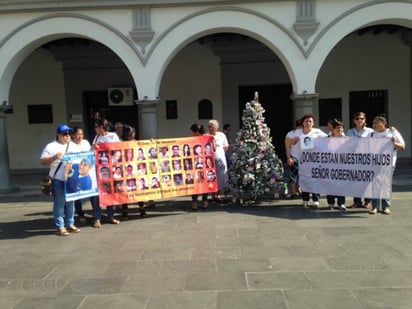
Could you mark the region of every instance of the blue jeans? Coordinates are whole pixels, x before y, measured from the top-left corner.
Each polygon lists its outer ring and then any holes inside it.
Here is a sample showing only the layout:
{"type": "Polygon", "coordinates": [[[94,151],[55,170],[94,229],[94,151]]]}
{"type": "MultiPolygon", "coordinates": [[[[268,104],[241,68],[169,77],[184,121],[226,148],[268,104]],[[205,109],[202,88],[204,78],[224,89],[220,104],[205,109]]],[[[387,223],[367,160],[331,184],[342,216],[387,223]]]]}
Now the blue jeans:
{"type": "Polygon", "coordinates": [[[65,193],[64,182],[59,180],[54,179],[52,184],[53,208],[53,214],[54,218],[55,226],[58,229],[74,225],[74,201],[68,202],[65,201],[65,193]]]}
{"type": "MultiPolygon", "coordinates": [[[[96,197],[92,197],[90,201],[91,201],[93,214],[94,220],[101,220],[101,209],[99,204],[99,200],[98,196],[94,196],[96,197]]],[[[107,206],[106,208],[106,212],[109,219],[110,220],[114,218],[114,206],[107,206]]]]}
{"type": "Polygon", "coordinates": [[[82,208],[82,200],[76,200],[75,202],[74,200],[75,213],[80,217],[84,217],[84,212],[82,208]]]}
{"type": "Polygon", "coordinates": [[[390,207],[391,205],[391,200],[389,199],[371,199],[372,203],[372,208],[377,208],[379,210],[380,206],[379,208],[380,205],[382,209],[383,210],[390,207]]]}
{"type": "MultiPolygon", "coordinates": [[[[381,210],[383,210],[387,208],[390,208],[391,204],[391,200],[389,199],[371,199],[372,204],[372,208],[377,208],[379,211],[379,206],[381,206],[381,210]]],[[[395,168],[394,166],[392,169],[392,175],[393,175],[395,168]]]]}

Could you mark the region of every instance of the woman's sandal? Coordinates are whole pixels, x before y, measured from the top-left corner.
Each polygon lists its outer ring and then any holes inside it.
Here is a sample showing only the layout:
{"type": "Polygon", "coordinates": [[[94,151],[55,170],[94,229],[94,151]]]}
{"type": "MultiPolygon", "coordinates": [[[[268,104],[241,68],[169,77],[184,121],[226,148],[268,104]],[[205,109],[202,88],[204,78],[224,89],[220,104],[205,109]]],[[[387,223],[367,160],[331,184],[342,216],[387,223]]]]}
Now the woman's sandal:
{"type": "Polygon", "coordinates": [[[94,221],[92,226],[95,228],[101,228],[101,225],[100,220],[96,220],[94,221]]]}
{"type": "Polygon", "coordinates": [[[57,230],[56,234],[59,236],[68,236],[71,234],[65,229],[67,228],[61,228],[57,230]]]}
{"type": "Polygon", "coordinates": [[[197,204],[198,203],[194,201],[193,203],[192,201],[192,209],[193,211],[197,211],[198,209],[197,204]]]}
{"type": "Polygon", "coordinates": [[[120,221],[114,218],[110,219],[109,218],[109,223],[114,224],[116,225],[120,223],[120,221]]]}
{"type": "Polygon", "coordinates": [[[140,216],[143,217],[147,217],[147,215],[146,211],[142,208],[140,210],[139,208],[140,214],[140,216]]]}
{"type": "Polygon", "coordinates": [[[204,201],[202,205],[203,210],[204,209],[207,209],[208,207],[208,202],[206,201],[204,201]]]}

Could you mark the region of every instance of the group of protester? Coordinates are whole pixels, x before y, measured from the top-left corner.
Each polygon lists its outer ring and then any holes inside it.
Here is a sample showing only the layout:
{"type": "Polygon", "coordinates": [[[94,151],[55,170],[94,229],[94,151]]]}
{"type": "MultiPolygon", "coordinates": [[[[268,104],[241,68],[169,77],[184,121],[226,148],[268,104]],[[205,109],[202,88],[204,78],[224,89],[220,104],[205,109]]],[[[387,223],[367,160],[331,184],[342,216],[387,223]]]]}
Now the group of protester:
{"type": "MultiPolygon", "coordinates": [[[[49,177],[53,179],[52,185],[53,211],[54,223],[57,230],[56,234],[60,236],[67,236],[71,233],[77,233],[81,231],[75,224],[74,214],[77,213],[80,223],[86,223],[86,218],[82,206],[82,200],[70,201],[66,201],[65,188],[68,178],[68,171],[72,171],[71,162],[62,162],[63,156],[67,153],[76,153],[99,149],[99,144],[124,141],[131,141],[135,140],[136,132],[134,127],[118,122],[113,126],[105,119],[98,119],[94,120],[95,136],[91,144],[84,137],[84,133],[81,127],[71,128],[65,124],[60,125],[57,127],[55,140],[47,144],[43,150],[40,157],[40,163],[50,167],[49,172],[49,177]]],[[[197,136],[207,134],[212,137],[212,143],[211,147],[214,153],[214,162],[208,163],[216,168],[216,175],[218,186],[218,191],[212,194],[212,200],[217,201],[221,199],[221,192],[227,185],[227,167],[226,153],[229,147],[227,135],[222,132],[218,131],[219,125],[218,121],[214,120],[210,120],[208,124],[208,134],[205,130],[202,125],[194,123],[190,128],[192,136],[197,136]]],[[[107,222],[113,224],[120,224],[119,220],[115,218],[115,207],[121,209],[123,219],[128,219],[128,204],[121,205],[106,206],[107,222]]],[[[93,215],[93,228],[101,228],[102,211],[99,203],[99,196],[90,197],[93,215]]],[[[202,194],[202,209],[208,208],[208,194],[202,194]]],[[[138,202],[140,214],[143,218],[147,215],[144,206],[144,202],[138,202]]],[[[192,195],[192,209],[197,211],[197,195],[192,195]]],[[[225,124],[226,133],[230,132],[230,126],[225,124]]],[[[80,172],[80,167],[83,163],[83,160],[79,165],[79,174],[80,172]]],[[[153,206],[154,201],[147,202],[153,206]]],[[[104,157],[99,157],[98,160],[104,160],[104,157]]]]}
{"type": "MultiPolygon", "coordinates": [[[[392,174],[395,168],[397,156],[397,150],[404,150],[406,146],[403,138],[397,129],[393,127],[388,127],[387,121],[385,117],[379,115],[374,117],[372,123],[372,128],[367,127],[366,116],[365,112],[357,112],[352,116],[353,127],[344,134],[344,123],[338,119],[330,119],[328,123],[328,134],[314,127],[315,117],[309,113],[296,121],[295,126],[292,130],[288,132],[285,138],[285,148],[287,163],[290,167],[289,182],[290,180],[291,197],[302,196],[302,207],[309,207],[310,195],[312,195],[312,207],[319,208],[320,194],[311,192],[301,192],[299,185],[299,173],[300,141],[304,141],[304,145],[308,142],[317,137],[345,137],[343,136],[362,138],[368,137],[375,138],[386,137],[391,138],[394,149],[394,153],[392,159],[392,174]]],[[[353,204],[348,207],[354,208],[361,207],[370,209],[369,214],[376,214],[380,209],[383,214],[392,214],[390,209],[391,203],[390,199],[373,199],[365,198],[362,204],[362,197],[353,197],[353,204]]],[[[346,200],[345,196],[339,196],[327,195],[328,209],[333,210],[336,204],[341,211],[345,211],[347,207],[345,204],[346,200]]]]}

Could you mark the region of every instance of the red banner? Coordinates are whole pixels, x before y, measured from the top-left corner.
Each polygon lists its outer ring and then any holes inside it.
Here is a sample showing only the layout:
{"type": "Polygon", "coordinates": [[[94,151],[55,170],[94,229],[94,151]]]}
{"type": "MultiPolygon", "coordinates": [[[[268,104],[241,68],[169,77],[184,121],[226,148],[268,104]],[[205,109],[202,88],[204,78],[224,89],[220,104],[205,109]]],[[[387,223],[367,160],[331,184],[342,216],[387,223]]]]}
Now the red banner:
{"type": "Polygon", "coordinates": [[[217,184],[214,155],[212,148],[212,141],[210,136],[182,138],[108,143],[99,144],[95,151],[96,161],[96,170],[98,183],[100,206],[107,206],[172,197],[217,192],[217,184]]]}

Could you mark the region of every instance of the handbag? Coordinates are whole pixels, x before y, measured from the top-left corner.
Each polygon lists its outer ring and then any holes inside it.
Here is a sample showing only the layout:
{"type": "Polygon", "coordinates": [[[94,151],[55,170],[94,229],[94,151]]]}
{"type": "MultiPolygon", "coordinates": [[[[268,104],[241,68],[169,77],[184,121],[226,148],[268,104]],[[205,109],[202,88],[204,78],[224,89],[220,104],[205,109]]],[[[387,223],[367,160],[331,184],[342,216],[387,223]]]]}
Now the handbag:
{"type": "MultiPolygon", "coordinates": [[[[40,183],[40,188],[42,193],[47,196],[52,196],[52,186],[53,180],[57,172],[61,166],[62,164],[62,160],[57,167],[53,175],[53,177],[51,177],[48,175],[41,180],[40,183]]],[[[69,143],[68,142],[65,153],[67,152],[69,145],[69,143]]]]}
{"type": "Polygon", "coordinates": [[[40,181],[40,188],[42,193],[47,196],[51,196],[52,194],[52,185],[53,179],[49,176],[48,176],[44,178],[40,181]]]}

